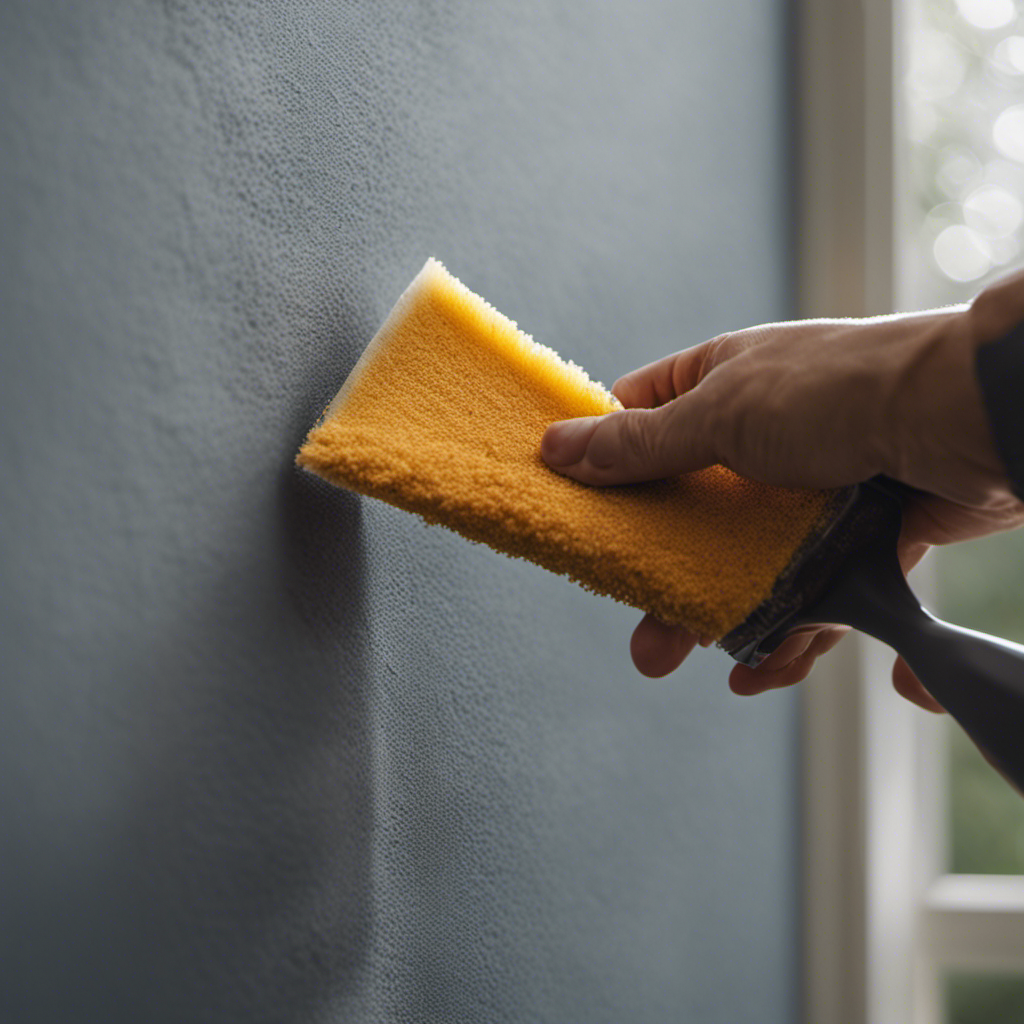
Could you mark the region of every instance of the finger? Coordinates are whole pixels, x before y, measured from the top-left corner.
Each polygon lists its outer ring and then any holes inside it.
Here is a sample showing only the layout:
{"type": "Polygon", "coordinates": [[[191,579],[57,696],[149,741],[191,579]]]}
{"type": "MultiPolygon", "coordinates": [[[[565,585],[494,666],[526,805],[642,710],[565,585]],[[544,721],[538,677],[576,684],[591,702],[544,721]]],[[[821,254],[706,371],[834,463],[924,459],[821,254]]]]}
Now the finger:
{"type": "Polygon", "coordinates": [[[898,559],[905,575],[909,573],[926,555],[936,540],[935,520],[928,508],[928,503],[921,499],[917,499],[904,502],[900,533],[897,547],[898,559]]]}
{"type": "Polygon", "coordinates": [[[657,409],[626,409],[598,417],[584,417],[556,422],[548,426],[541,443],[541,457],[554,469],[583,483],[599,486],[655,480],[697,470],[719,461],[716,445],[720,432],[712,425],[713,403],[708,400],[707,393],[698,387],[657,409]]]}
{"type": "Polygon", "coordinates": [[[897,658],[894,664],[892,677],[894,687],[901,696],[928,711],[939,714],[943,714],[945,710],[926,689],[910,668],[903,658],[897,658]]]}
{"type": "Polygon", "coordinates": [[[985,536],[1024,525],[1024,504],[1014,496],[993,498],[980,507],[963,505],[936,495],[922,492],[904,504],[901,542],[905,544],[924,543],[931,545],[945,545],[985,536]]]}
{"type": "Polygon", "coordinates": [[[819,656],[832,650],[850,631],[850,627],[846,626],[832,626],[822,631],[816,639],[815,653],[819,656]]]}
{"type": "Polygon", "coordinates": [[[751,696],[775,689],[791,686],[806,679],[813,668],[817,655],[809,649],[788,664],[774,671],[765,672],[742,664],[736,664],[730,673],[729,684],[731,691],[741,696],[751,696]]]}
{"type": "Polygon", "coordinates": [[[631,655],[636,667],[643,675],[653,678],[660,678],[675,670],[691,652],[697,643],[697,637],[680,627],[665,624],[652,615],[647,614],[635,629],[630,642],[631,655]]]}
{"type": "Polygon", "coordinates": [[[898,545],[898,557],[904,576],[908,574],[924,557],[931,548],[930,544],[901,540],[898,545]]]}
{"type": "Polygon", "coordinates": [[[770,673],[788,665],[797,657],[803,654],[810,646],[815,634],[810,632],[795,633],[788,637],[756,667],[756,671],[763,673],[770,673]]]}
{"type": "Polygon", "coordinates": [[[848,626],[829,626],[810,633],[796,634],[786,639],[775,652],[755,667],[736,665],[730,675],[730,687],[736,694],[748,696],[800,682],[809,675],[818,657],[832,649],[850,631],[848,626]]]}
{"type": "Polygon", "coordinates": [[[712,368],[724,359],[726,352],[721,336],[665,357],[631,371],[618,379],[611,388],[612,392],[625,407],[653,408],[664,404],[695,387],[712,368]]]}

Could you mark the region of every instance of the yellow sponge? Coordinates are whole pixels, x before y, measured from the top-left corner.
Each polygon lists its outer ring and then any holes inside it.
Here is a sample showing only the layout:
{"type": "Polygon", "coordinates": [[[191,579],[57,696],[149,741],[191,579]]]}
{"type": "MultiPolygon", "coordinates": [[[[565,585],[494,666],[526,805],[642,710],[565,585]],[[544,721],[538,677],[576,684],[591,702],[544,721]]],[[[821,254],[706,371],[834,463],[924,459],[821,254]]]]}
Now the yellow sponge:
{"type": "Polygon", "coordinates": [[[430,258],[399,300],[298,452],[297,464],[342,487],[383,500],[512,556],[525,558],[597,592],[717,640],[738,625],[772,593],[773,584],[829,510],[832,492],[781,489],[746,480],[719,466],[666,480],[601,488],[589,487],[550,470],[539,454],[541,437],[551,421],[607,413],[623,406],[580,368],[531,338],[446,271],[438,261],[430,258]]]}

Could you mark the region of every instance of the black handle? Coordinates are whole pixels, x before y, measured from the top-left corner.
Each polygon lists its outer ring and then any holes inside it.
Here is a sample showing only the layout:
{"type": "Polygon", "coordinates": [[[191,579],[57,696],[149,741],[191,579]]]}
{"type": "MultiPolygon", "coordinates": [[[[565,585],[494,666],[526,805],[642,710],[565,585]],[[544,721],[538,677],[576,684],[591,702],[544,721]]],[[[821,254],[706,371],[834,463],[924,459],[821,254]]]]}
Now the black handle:
{"type": "Polygon", "coordinates": [[[847,592],[843,621],[881,640],[901,655],[929,692],[942,704],[1017,789],[1024,793],[1024,646],[944,622],[922,608],[907,584],[894,553],[886,560],[880,555],[866,562],[842,588],[847,592]],[[851,583],[859,593],[859,600],[850,601],[851,583]]]}
{"type": "Polygon", "coordinates": [[[928,620],[917,630],[908,630],[898,651],[925,686],[956,719],[1017,789],[1024,793],[1024,646],[945,623],[929,615],[928,620]]]}
{"type": "Polygon", "coordinates": [[[890,486],[872,484],[865,495],[886,513],[878,531],[853,549],[825,593],[786,625],[787,631],[797,624],[828,622],[847,624],[886,643],[901,655],[929,692],[942,704],[1012,783],[1024,794],[1024,646],[943,622],[922,607],[909,586],[898,561],[897,545],[902,517],[902,494],[890,486]]]}

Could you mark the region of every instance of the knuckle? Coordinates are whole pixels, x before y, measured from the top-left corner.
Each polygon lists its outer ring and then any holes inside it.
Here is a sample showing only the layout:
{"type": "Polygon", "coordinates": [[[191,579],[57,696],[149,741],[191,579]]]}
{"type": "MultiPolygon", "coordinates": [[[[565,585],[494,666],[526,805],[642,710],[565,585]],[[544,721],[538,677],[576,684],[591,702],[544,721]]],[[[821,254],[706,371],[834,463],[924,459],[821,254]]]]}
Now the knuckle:
{"type": "Polygon", "coordinates": [[[600,423],[592,436],[586,452],[586,460],[592,468],[599,470],[609,469],[624,461],[634,461],[637,441],[633,412],[617,412],[609,415],[600,423]]]}
{"type": "Polygon", "coordinates": [[[635,410],[632,415],[624,416],[620,429],[621,456],[633,463],[648,465],[654,461],[657,453],[657,446],[655,438],[658,417],[652,417],[647,410],[635,410]]]}
{"type": "Polygon", "coordinates": [[[736,346],[733,335],[729,333],[724,333],[714,337],[706,343],[703,357],[698,370],[696,383],[703,381],[711,371],[724,361],[728,360],[733,353],[736,346]]]}
{"type": "Polygon", "coordinates": [[[622,429],[618,422],[622,413],[612,413],[604,418],[597,426],[590,438],[585,455],[585,460],[593,469],[607,469],[614,465],[618,458],[620,443],[619,439],[622,429]]]}

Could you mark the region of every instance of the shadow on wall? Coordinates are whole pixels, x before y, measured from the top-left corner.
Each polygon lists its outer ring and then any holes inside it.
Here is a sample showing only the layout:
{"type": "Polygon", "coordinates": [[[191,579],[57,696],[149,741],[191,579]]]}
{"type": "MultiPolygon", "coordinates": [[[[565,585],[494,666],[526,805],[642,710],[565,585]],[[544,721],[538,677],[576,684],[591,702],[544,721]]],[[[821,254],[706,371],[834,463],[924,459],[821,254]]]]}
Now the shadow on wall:
{"type": "Polygon", "coordinates": [[[54,851],[60,864],[39,863],[35,843],[23,843],[24,867],[10,866],[29,883],[6,903],[5,915],[22,941],[7,951],[4,970],[12,984],[3,1001],[11,1019],[41,1019],[178,1021],[189,1019],[314,1020],[323,1018],[327,999],[336,1007],[355,999],[369,940],[373,822],[371,736],[365,680],[370,677],[362,526],[358,499],[286,465],[280,472],[276,507],[269,501],[258,538],[241,549],[254,552],[248,564],[220,564],[218,580],[196,592],[186,617],[145,635],[159,637],[121,662],[113,654],[95,691],[118,689],[123,695],[112,736],[126,734],[131,749],[107,755],[133,771],[124,788],[136,798],[111,797],[105,821],[89,821],[81,845],[54,851]],[[262,637],[257,660],[250,649],[253,636],[262,637]]]}
{"type": "Polygon", "coordinates": [[[325,998],[344,1001],[344,989],[357,985],[369,938],[373,822],[371,736],[364,680],[371,677],[364,585],[365,573],[359,500],[288,466],[279,485],[278,591],[271,587],[244,600],[245,579],[225,579],[222,593],[213,598],[215,611],[243,601],[246,627],[288,634],[261,647],[267,656],[254,669],[249,661],[226,665],[201,708],[176,708],[176,723],[159,723],[168,740],[187,746],[168,751],[166,763],[173,771],[159,788],[164,806],[139,810],[151,849],[149,859],[161,866],[148,888],[144,915],[175,930],[153,939],[156,1004],[148,1009],[175,1019],[175,995],[190,978],[178,1015],[203,1006],[229,1017],[315,1020],[325,998]],[[224,978],[237,978],[246,991],[223,992],[224,978]]]}

